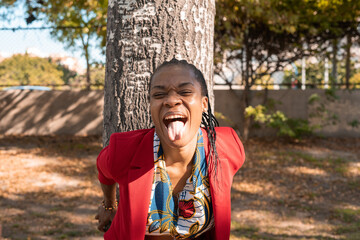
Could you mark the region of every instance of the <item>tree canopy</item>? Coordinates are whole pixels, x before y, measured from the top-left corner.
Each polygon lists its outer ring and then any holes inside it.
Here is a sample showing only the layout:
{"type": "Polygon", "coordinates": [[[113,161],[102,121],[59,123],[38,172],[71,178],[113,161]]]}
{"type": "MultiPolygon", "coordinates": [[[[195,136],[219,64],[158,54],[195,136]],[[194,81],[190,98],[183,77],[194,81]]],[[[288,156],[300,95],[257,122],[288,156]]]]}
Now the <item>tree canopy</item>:
{"type": "Polygon", "coordinates": [[[100,40],[98,43],[100,47],[104,47],[106,42],[106,19],[108,0],[85,0],[69,1],[47,0],[43,0],[39,1],[26,1],[27,15],[26,19],[28,23],[30,23],[36,20],[43,20],[53,27],[52,35],[62,42],[66,43],[68,47],[72,47],[83,46],[90,43],[90,39],[95,40],[100,40]]]}
{"type": "Polygon", "coordinates": [[[0,62],[0,85],[63,85],[63,71],[59,70],[57,64],[53,63],[51,59],[30,56],[27,54],[23,55],[17,54],[0,62]]]}
{"type": "Polygon", "coordinates": [[[281,69],[286,65],[304,56],[325,54],[331,44],[331,40],[342,38],[347,34],[358,35],[358,21],[360,14],[360,1],[354,0],[285,0],[281,1],[273,0],[243,0],[239,1],[225,0],[217,0],[217,10],[215,32],[215,61],[218,67],[216,72],[220,75],[224,66],[241,73],[246,86],[250,87],[258,79],[265,75],[281,69]]]}
{"type": "MultiPolygon", "coordinates": [[[[337,47],[347,48],[347,58],[350,59],[349,49],[351,45],[359,43],[359,37],[360,1],[355,0],[216,0],[215,41],[215,51],[214,58],[216,66],[215,72],[226,79],[226,75],[222,72],[225,68],[242,75],[243,84],[249,87],[254,84],[256,79],[261,79],[275,71],[283,69],[285,65],[291,63],[304,56],[314,55],[332,57],[333,61],[333,66],[337,66],[336,59],[337,47]],[[348,43],[344,44],[338,40],[348,37],[348,43]]],[[[74,1],[40,0],[35,1],[21,0],[4,0],[0,2],[0,7],[15,6],[20,3],[24,3],[26,10],[24,17],[29,24],[35,20],[44,20],[48,25],[54,27],[51,35],[71,48],[81,47],[87,62],[87,81],[90,85],[90,68],[92,63],[90,47],[92,42],[96,42],[97,46],[104,50],[106,42],[106,21],[108,0],[84,0],[74,1]]],[[[350,68],[351,63],[346,66],[350,68]]]]}
{"type": "MultiPolygon", "coordinates": [[[[65,65],[61,64],[60,60],[56,60],[49,58],[43,58],[32,56],[28,54],[23,55],[17,54],[0,62],[0,85],[6,86],[29,85],[56,85],[61,86],[66,85],[77,88],[86,86],[86,76],[80,75],[76,72],[70,69],[65,65]]],[[[98,65],[92,66],[90,70],[91,78],[91,84],[94,89],[100,88],[104,85],[105,73],[105,66],[99,63],[98,65]]]]}
{"type": "Polygon", "coordinates": [[[88,87],[89,89],[91,83],[90,70],[93,60],[91,57],[91,48],[96,47],[104,50],[104,47],[106,43],[106,19],[108,0],[85,0],[69,1],[47,0],[28,1],[20,0],[5,0],[7,1],[2,5],[9,8],[24,1],[26,10],[26,14],[25,18],[27,23],[30,24],[34,21],[39,20],[46,22],[49,27],[53,27],[51,34],[54,38],[65,44],[69,49],[81,48],[87,64],[87,71],[86,76],[88,87]]]}

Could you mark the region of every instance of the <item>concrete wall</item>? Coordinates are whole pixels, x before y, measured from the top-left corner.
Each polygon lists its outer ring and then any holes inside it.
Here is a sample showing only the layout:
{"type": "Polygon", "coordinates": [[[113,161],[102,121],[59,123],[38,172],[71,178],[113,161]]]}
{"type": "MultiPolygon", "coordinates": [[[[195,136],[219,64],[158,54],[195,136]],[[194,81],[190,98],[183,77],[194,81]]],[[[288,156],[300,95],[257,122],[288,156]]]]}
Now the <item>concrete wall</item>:
{"type": "Polygon", "coordinates": [[[48,135],[87,135],[102,134],[102,129],[103,95],[102,91],[41,91],[18,90],[14,91],[0,91],[0,134],[48,135]]]}
{"type": "MultiPolygon", "coordinates": [[[[286,90],[268,90],[268,99],[274,100],[276,109],[284,112],[287,117],[291,118],[308,119],[312,125],[322,125],[321,129],[316,131],[323,136],[346,137],[360,137],[360,90],[355,90],[351,91],[341,90],[335,92],[336,99],[330,96],[320,89],[315,89],[299,90],[290,89],[286,90]],[[309,104],[309,99],[312,94],[317,94],[321,99],[312,104],[309,104]],[[314,113],[316,116],[316,109],[323,104],[325,110],[323,113],[317,114],[318,116],[313,117],[314,113]],[[359,121],[359,127],[354,127],[349,123],[359,121]],[[335,118],[334,125],[332,120],[330,120],[335,118]]],[[[221,112],[238,126],[242,126],[241,117],[241,106],[239,100],[244,92],[241,90],[215,90],[215,108],[217,112],[221,112]]],[[[263,103],[265,91],[252,91],[251,98],[251,105],[255,106],[263,103]]],[[[274,135],[276,132],[268,129],[254,130],[251,133],[252,136],[274,135]]],[[[222,125],[231,125],[224,121],[220,121],[222,125]]]]}
{"type": "MultiPolygon", "coordinates": [[[[102,135],[103,91],[23,91],[17,90],[15,91],[0,91],[0,134],[48,135],[102,135]]],[[[327,99],[323,90],[290,90],[284,90],[268,91],[268,98],[274,100],[277,104],[275,105],[277,109],[282,111],[289,117],[307,119],[320,104],[324,104],[327,112],[327,116],[311,118],[311,122],[314,124],[320,123],[325,124],[328,117],[334,115],[338,117],[337,123],[334,125],[329,124],[321,129],[320,133],[326,136],[350,137],[360,137],[360,127],[354,127],[350,126],[351,122],[360,121],[360,91],[336,91],[337,99],[327,99]],[[318,94],[321,100],[313,105],[308,104],[309,97],[314,93],[318,94]]],[[[241,98],[242,90],[215,90],[215,110],[221,113],[228,118],[240,128],[242,124],[241,119],[241,106],[239,98],[241,98]]],[[[252,105],[262,104],[264,96],[264,91],[252,91],[252,105]]],[[[271,135],[275,133],[273,130],[262,130],[252,131],[252,135],[258,136],[271,135]]],[[[222,125],[232,125],[224,121],[220,121],[222,125]]]]}

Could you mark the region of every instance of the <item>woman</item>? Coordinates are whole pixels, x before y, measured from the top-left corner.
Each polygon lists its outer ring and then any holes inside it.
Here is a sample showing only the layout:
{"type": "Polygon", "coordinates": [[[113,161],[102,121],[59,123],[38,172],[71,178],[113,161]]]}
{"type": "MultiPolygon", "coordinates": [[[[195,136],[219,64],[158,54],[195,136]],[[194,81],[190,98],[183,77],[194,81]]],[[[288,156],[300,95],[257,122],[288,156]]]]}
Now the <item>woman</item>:
{"type": "Polygon", "coordinates": [[[176,239],[214,239],[221,240],[229,239],[231,218],[230,193],[233,176],[243,163],[245,157],[243,147],[233,129],[214,127],[218,123],[211,112],[206,85],[203,75],[195,66],[184,61],[174,59],[164,63],[156,69],[150,80],[150,111],[155,128],[112,134],[109,145],[102,150],[97,159],[97,164],[104,200],[96,217],[99,221],[98,230],[106,231],[106,225],[112,221],[110,229],[104,235],[104,239],[121,239],[132,240],[155,239],[159,240],[176,239]],[[119,183],[119,203],[116,202],[115,183],[119,183]]]}

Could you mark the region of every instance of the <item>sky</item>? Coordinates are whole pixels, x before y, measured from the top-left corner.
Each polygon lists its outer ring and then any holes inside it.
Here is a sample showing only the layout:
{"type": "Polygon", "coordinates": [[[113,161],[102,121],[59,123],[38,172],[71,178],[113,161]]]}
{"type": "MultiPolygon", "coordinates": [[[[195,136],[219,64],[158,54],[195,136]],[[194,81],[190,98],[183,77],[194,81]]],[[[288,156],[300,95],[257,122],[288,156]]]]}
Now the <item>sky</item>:
{"type": "MultiPolygon", "coordinates": [[[[0,30],[0,57],[9,57],[14,54],[20,53],[23,54],[27,51],[35,54],[41,57],[47,57],[53,54],[58,54],[66,56],[76,57],[85,68],[85,60],[79,47],[79,50],[73,49],[66,49],[64,45],[50,36],[50,30],[20,30],[16,31],[8,30],[0,30]]],[[[46,23],[39,21],[35,21],[29,25],[26,24],[24,14],[23,15],[24,9],[20,6],[14,13],[13,20],[9,22],[0,19],[0,28],[16,28],[20,27],[24,28],[29,27],[42,27],[46,26],[46,23]]],[[[100,52],[99,50],[93,50],[93,55],[97,59],[101,59],[104,63],[105,57],[100,52]]],[[[0,13],[7,10],[0,9],[0,13]]]]}

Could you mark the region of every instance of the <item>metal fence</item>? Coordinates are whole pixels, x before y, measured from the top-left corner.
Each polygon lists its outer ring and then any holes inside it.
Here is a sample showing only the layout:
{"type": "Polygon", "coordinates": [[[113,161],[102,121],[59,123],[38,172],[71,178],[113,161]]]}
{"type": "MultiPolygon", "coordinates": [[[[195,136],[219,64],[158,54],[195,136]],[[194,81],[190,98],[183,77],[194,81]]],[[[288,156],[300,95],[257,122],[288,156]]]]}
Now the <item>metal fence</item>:
{"type": "MultiPolygon", "coordinates": [[[[85,74],[86,72],[86,61],[81,46],[69,48],[63,43],[52,37],[51,32],[56,28],[46,27],[0,27],[0,89],[16,85],[36,85],[47,86],[53,89],[85,88],[87,86],[85,74]],[[61,80],[50,82],[41,82],[37,81],[36,84],[32,83],[20,82],[16,84],[12,81],[3,80],[10,75],[10,72],[3,69],[14,63],[4,62],[4,61],[12,58],[17,55],[35,57],[49,60],[57,70],[61,72],[61,80]],[[6,75],[3,73],[6,71],[6,75]]],[[[91,64],[94,68],[90,71],[95,77],[90,86],[94,89],[102,88],[104,80],[104,68],[101,63],[105,63],[105,57],[99,48],[92,47],[91,52],[92,56],[98,60],[96,64],[91,64]]],[[[28,66],[22,62],[16,67],[17,72],[13,75],[19,74],[20,70],[24,69],[28,66]]],[[[58,72],[51,72],[53,69],[47,73],[49,78],[54,77],[58,72]]],[[[83,28],[75,26],[65,28],[83,28]]],[[[27,74],[22,71],[21,74],[27,74]]]]}
{"type": "MultiPolygon", "coordinates": [[[[50,32],[55,28],[45,27],[38,27],[32,28],[28,27],[22,28],[0,27],[0,89],[16,85],[30,85],[19,83],[20,84],[7,83],[1,80],[1,63],[6,59],[10,58],[16,54],[26,54],[37,57],[51,59],[57,64],[59,64],[66,68],[64,71],[63,81],[55,83],[37,83],[36,85],[46,86],[52,89],[81,89],[87,86],[85,79],[86,64],[81,49],[74,48],[70,50],[66,48],[64,43],[58,41],[52,38],[50,32]]],[[[266,88],[271,89],[303,89],[316,88],[325,89],[331,87],[342,89],[346,89],[346,83],[342,81],[337,83],[330,84],[309,82],[301,83],[301,76],[298,76],[296,81],[290,81],[279,83],[274,81],[269,84],[262,83],[261,81],[257,81],[250,89],[262,89],[266,88]]],[[[90,85],[92,89],[99,89],[103,88],[105,74],[104,67],[98,65],[92,70],[93,79],[90,85]]],[[[228,88],[241,89],[245,86],[241,84],[223,84],[215,82],[219,88],[228,88]]],[[[360,89],[360,73],[359,75],[359,82],[350,82],[350,89],[360,89]]],[[[96,53],[96,58],[105,60],[104,54],[98,49],[93,49],[96,53]]],[[[360,71],[353,67],[352,72],[355,73],[360,71]]],[[[353,65],[359,65],[356,58],[353,65]]],[[[71,28],[82,28],[75,26],[71,28]]],[[[360,49],[354,49],[355,52],[360,49]]],[[[18,66],[20,69],[22,66],[18,66]]]]}

